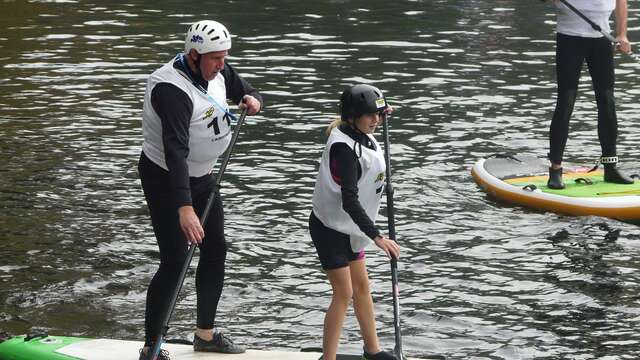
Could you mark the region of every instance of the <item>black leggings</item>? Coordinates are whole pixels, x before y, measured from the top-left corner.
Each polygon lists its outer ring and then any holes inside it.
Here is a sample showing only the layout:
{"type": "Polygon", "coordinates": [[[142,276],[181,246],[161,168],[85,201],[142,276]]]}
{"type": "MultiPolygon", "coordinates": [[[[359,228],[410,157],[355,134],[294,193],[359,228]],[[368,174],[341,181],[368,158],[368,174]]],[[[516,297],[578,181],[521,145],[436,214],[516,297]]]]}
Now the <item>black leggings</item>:
{"type": "Polygon", "coordinates": [[[614,96],[614,69],[612,44],[605,38],[586,38],[557,34],[556,59],[556,67],[558,86],[557,102],[550,128],[550,147],[549,158],[553,163],[561,164],[569,132],[569,121],[574,107],[582,65],[585,59],[591,76],[598,110],[598,134],[603,156],[616,156],[617,123],[614,96]]]}
{"type": "MultiPolygon", "coordinates": [[[[142,154],[139,163],[139,171],[143,188],[150,213],[154,231],[160,251],[160,265],[149,286],[147,293],[145,319],[145,345],[150,346],[162,329],[162,319],[169,305],[171,295],[175,289],[183,265],[186,260],[188,245],[180,226],[177,209],[173,195],[169,189],[168,183],[169,179],[167,171],[161,168],[142,154]]],[[[224,219],[222,201],[218,193],[215,199],[204,230],[205,236],[200,248],[200,256],[196,273],[197,309],[197,327],[204,329],[213,328],[218,302],[222,293],[227,248],[223,227],[224,219]]],[[[190,179],[193,206],[199,217],[203,211],[213,186],[213,178],[209,175],[190,179]]]]}

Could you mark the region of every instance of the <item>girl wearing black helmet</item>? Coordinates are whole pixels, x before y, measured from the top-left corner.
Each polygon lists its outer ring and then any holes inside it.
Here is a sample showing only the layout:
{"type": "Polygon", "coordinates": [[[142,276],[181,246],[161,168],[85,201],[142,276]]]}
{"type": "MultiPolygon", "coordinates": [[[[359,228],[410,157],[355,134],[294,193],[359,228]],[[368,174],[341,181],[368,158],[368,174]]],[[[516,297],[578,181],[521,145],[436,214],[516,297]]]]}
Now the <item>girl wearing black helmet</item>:
{"type": "Polygon", "coordinates": [[[396,242],[381,235],[374,222],[378,212],[384,181],[385,163],[382,149],[372,135],[380,121],[383,113],[392,111],[381,91],[373,86],[361,84],[347,88],[342,94],[340,101],[341,118],[333,122],[327,129],[329,137],[322,156],[313,196],[313,209],[309,221],[310,233],[323,269],[326,273],[333,290],[332,300],[324,320],[323,345],[323,359],[335,360],[340,336],[349,303],[353,298],[354,308],[364,343],[363,359],[384,360],[397,359],[391,353],[380,350],[376,329],[373,305],[364,256],[364,248],[372,241],[390,257],[398,258],[400,250],[396,242]]]}

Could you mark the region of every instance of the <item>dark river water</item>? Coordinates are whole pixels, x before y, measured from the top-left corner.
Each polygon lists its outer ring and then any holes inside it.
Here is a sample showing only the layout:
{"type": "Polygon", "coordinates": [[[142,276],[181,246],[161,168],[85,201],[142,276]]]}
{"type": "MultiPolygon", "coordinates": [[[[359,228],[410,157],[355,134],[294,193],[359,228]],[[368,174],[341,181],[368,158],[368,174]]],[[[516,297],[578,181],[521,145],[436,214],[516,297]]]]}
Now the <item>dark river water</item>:
{"type": "MultiPolygon", "coordinates": [[[[229,61],[264,94],[267,106],[259,116],[248,118],[223,182],[227,237],[230,243],[226,283],[217,324],[254,349],[294,349],[321,345],[323,315],[330,299],[330,286],[321,270],[306,227],[318,161],[325,141],[323,129],[335,116],[339,94],[348,83],[365,82],[380,86],[397,109],[391,120],[392,162],[396,192],[397,233],[404,252],[400,263],[401,311],[405,352],[411,356],[444,355],[451,359],[636,359],[640,357],[640,229],[636,226],[598,217],[569,217],[500,204],[486,197],[469,176],[474,161],[492,154],[547,154],[547,129],[555,102],[553,10],[538,1],[497,0],[361,1],[129,1],[0,1],[0,329],[19,335],[37,327],[55,334],[142,340],[145,290],[158,264],[157,250],[136,170],[141,143],[141,110],[146,76],[181,50],[187,24],[204,18],[224,22],[235,37],[229,61]]],[[[625,168],[640,168],[639,64],[619,54],[616,58],[618,116],[620,121],[619,152],[625,168]]],[[[590,80],[584,71],[566,159],[590,164],[601,153],[596,134],[596,113],[590,80]]],[[[380,253],[370,248],[368,259],[381,342],[389,349],[394,343],[388,263],[380,253]]],[[[190,337],[195,321],[194,279],[188,277],[169,332],[174,337],[190,337]]],[[[341,344],[343,352],[358,352],[362,345],[353,311],[349,312],[341,344]]],[[[635,0],[630,2],[630,39],[640,41],[635,0]]]]}

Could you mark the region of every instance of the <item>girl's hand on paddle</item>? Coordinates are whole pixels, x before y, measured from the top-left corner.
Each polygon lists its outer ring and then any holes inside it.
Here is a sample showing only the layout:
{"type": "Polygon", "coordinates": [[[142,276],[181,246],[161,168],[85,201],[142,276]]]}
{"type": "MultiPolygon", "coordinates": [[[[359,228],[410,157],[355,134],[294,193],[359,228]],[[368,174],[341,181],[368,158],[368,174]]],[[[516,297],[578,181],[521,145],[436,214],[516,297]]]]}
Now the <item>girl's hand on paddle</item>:
{"type": "Polygon", "coordinates": [[[188,243],[193,245],[197,245],[201,243],[204,236],[204,231],[196,214],[192,206],[188,205],[178,208],[180,226],[183,232],[188,243]]]}
{"type": "Polygon", "coordinates": [[[384,237],[379,235],[373,241],[379,248],[383,250],[389,259],[399,259],[400,252],[400,248],[398,244],[393,240],[384,237]]]}
{"type": "Polygon", "coordinates": [[[261,107],[261,103],[254,97],[250,95],[244,95],[239,105],[238,105],[240,109],[244,109],[247,108],[247,114],[250,115],[254,115],[258,113],[260,111],[261,107]]]}
{"type": "Polygon", "coordinates": [[[628,54],[631,52],[631,45],[627,37],[625,36],[620,36],[615,39],[618,41],[616,45],[616,50],[623,53],[628,54]]]}

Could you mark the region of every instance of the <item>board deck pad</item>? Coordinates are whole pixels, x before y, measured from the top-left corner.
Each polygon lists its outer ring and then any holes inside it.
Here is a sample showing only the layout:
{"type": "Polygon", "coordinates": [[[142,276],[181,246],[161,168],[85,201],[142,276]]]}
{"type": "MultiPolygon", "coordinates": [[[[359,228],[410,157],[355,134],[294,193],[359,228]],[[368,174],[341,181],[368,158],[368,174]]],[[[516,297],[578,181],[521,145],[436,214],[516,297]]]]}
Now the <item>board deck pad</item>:
{"type": "Polygon", "coordinates": [[[508,179],[504,182],[517,186],[523,187],[527,185],[534,185],[543,192],[572,197],[596,197],[625,196],[640,195],[640,181],[633,184],[617,184],[605,182],[603,176],[605,176],[601,170],[587,173],[579,172],[571,172],[563,174],[563,181],[566,187],[560,190],[547,188],[548,175],[532,176],[508,179]],[[587,179],[590,183],[580,180],[581,179],[587,179]]]}
{"type": "Polygon", "coordinates": [[[546,193],[572,197],[596,197],[629,196],[640,195],[640,180],[632,184],[617,184],[604,181],[604,173],[602,169],[590,172],[591,167],[567,163],[563,164],[563,180],[566,189],[551,189],[547,187],[549,161],[531,156],[515,156],[502,158],[492,158],[485,161],[484,167],[489,173],[511,185],[521,187],[532,185],[546,193]],[[582,181],[577,179],[587,179],[588,182],[582,181]]]}
{"type": "MultiPolygon", "coordinates": [[[[57,336],[50,336],[24,341],[24,336],[19,336],[0,343],[0,359],[23,360],[128,360],[139,360],[139,350],[143,347],[143,342],[139,341],[115,340],[111,339],[94,339],[57,336]]],[[[194,352],[191,345],[165,343],[162,348],[168,351],[171,359],[190,360],[196,359],[204,360],[318,360],[322,358],[321,352],[314,351],[310,352],[249,350],[242,354],[229,354],[198,352],[194,352]]],[[[341,355],[336,359],[341,360],[356,360],[363,359],[361,355],[341,355]]],[[[416,358],[408,360],[421,360],[416,358]]]]}
{"type": "Polygon", "coordinates": [[[544,175],[548,173],[548,162],[533,156],[508,156],[506,157],[495,157],[487,159],[484,163],[484,167],[487,172],[499,179],[504,180],[514,178],[525,177],[535,175],[544,175]]]}

